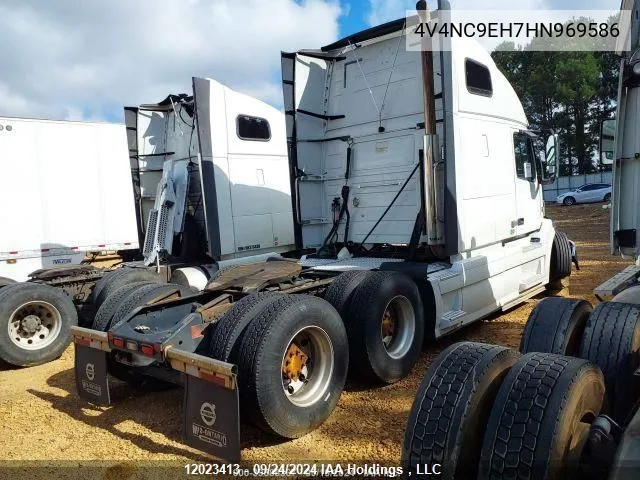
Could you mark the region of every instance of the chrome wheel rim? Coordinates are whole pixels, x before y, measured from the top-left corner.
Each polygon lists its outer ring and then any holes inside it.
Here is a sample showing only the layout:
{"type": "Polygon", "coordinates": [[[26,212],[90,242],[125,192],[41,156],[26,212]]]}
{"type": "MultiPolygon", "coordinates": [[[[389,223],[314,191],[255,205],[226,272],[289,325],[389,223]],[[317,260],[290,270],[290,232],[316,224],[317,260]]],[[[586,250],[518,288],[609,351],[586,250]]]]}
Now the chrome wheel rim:
{"type": "Polygon", "coordinates": [[[380,335],[382,343],[388,355],[394,359],[398,359],[407,355],[412,345],[416,330],[416,321],[414,309],[409,299],[402,295],[398,295],[390,300],[385,308],[382,318],[380,329],[380,335]]]}
{"type": "Polygon", "coordinates": [[[14,345],[22,349],[27,350],[39,350],[48,346],[56,340],[60,333],[62,326],[62,320],[61,315],[58,309],[50,303],[42,301],[32,301],[24,304],[19,307],[13,312],[9,318],[8,329],[9,337],[14,345]]]}
{"type": "Polygon", "coordinates": [[[299,407],[307,407],[324,398],[329,387],[334,367],[334,350],[330,337],[324,329],[316,326],[309,326],[301,329],[292,336],[282,357],[281,374],[282,387],[286,397],[291,403],[299,407]]]}

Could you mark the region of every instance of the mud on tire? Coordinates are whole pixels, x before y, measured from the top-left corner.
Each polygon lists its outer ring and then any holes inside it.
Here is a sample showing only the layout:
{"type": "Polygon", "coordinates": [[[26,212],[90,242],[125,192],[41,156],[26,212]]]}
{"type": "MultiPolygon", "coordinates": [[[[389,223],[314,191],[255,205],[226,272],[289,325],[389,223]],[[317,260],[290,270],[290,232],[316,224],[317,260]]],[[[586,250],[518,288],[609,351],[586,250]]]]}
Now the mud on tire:
{"type": "Polygon", "coordinates": [[[279,295],[276,300],[268,304],[250,324],[243,337],[239,352],[239,389],[243,414],[262,430],[286,438],[295,438],[305,435],[322,424],[334,409],[344,387],[348,366],[348,343],[343,323],[337,311],[323,299],[305,295],[279,295]],[[307,382],[300,386],[300,376],[294,384],[290,377],[285,378],[283,370],[291,364],[286,362],[294,355],[295,348],[299,348],[308,358],[305,372],[307,382]]]}
{"type": "Polygon", "coordinates": [[[502,383],[492,409],[483,441],[478,479],[508,478],[541,479],[574,478],[582,446],[586,440],[591,423],[599,414],[603,401],[605,388],[602,374],[596,366],[586,360],[546,353],[530,353],[523,356],[511,369],[502,383]]]}
{"type": "Polygon", "coordinates": [[[472,342],[463,342],[452,345],[440,354],[425,374],[411,409],[407,426],[402,454],[402,464],[404,471],[416,474],[416,465],[440,463],[443,478],[476,478],[482,440],[493,402],[504,377],[519,356],[517,351],[504,347],[472,342]]]}
{"type": "Polygon", "coordinates": [[[0,358],[8,363],[17,366],[33,366],[42,364],[58,358],[68,346],[71,339],[70,328],[77,325],[78,319],[73,300],[60,290],[50,286],[36,283],[16,283],[0,289],[0,358]]]}

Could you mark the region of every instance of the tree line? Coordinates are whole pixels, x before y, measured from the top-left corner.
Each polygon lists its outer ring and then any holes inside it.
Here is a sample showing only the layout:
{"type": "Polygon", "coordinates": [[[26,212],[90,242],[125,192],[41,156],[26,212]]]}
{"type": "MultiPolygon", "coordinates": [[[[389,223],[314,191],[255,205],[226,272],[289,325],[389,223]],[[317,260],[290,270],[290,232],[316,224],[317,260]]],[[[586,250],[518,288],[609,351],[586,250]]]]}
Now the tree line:
{"type": "MultiPolygon", "coordinates": [[[[599,51],[541,51],[537,43],[545,40],[536,38],[524,47],[518,47],[512,42],[504,42],[492,54],[493,59],[515,89],[523,104],[525,112],[533,129],[545,130],[551,129],[559,133],[561,142],[560,175],[575,175],[610,170],[611,166],[602,164],[599,158],[599,147],[600,127],[602,122],[615,116],[620,61],[613,52],[599,51]]],[[[594,42],[599,39],[585,39],[594,42]]]]}

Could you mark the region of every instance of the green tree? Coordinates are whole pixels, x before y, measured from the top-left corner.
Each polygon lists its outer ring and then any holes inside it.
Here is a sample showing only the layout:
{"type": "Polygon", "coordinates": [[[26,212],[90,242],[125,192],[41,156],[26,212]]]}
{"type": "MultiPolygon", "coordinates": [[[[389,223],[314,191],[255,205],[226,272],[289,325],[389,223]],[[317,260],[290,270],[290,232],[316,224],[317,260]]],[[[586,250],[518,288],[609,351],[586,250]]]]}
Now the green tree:
{"type": "MultiPolygon", "coordinates": [[[[546,43],[555,41],[537,38],[523,48],[508,42],[501,44],[492,54],[493,59],[514,87],[522,102],[532,128],[541,130],[552,129],[561,134],[561,175],[589,173],[602,169],[597,153],[600,125],[602,121],[614,116],[617,91],[619,62],[612,53],[596,51],[593,44],[586,47],[591,51],[541,51],[546,43]]],[[[575,41],[594,42],[601,40],[588,38],[575,41]]]]}

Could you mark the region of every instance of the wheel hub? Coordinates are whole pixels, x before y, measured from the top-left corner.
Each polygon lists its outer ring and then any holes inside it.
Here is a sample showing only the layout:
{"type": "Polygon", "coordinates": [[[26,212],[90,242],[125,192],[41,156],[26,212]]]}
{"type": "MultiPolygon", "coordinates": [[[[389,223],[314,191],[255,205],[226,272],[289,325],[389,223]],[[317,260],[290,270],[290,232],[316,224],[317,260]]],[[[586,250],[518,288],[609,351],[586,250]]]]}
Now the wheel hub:
{"type": "Polygon", "coordinates": [[[283,374],[292,381],[304,380],[304,374],[303,369],[306,369],[306,365],[309,358],[295,343],[292,343],[285,355],[282,367],[283,374]]]}
{"type": "Polygon", "coordinates": [[[281,384],[287,399],[293,404],[299,407],[307,407],[325,398],[326,392],[332,377],[334,359],[333,348],[330,337],[322,328],[310,325],[302,328],[292,336],[282,358],[281,371],[281,384]]]}
{"type": "Polygon", "coordinates": [[[396,329],[396,320],[392,308],[388,307],[385,311],[382,322],[381,329],[381,334],[383,343],[388,347],[391,343],[394,337],[396,329]]]}
{"type": "Polygon", "coordinates": [[[20,325],[23,332],[27,334],[32,335],[39,330],[42,324],[41,318],[36,315],[30,314],[23,318],[20,325]]]}
{"type": "Polygon", "coordinates": [[[9,337],[13,344],[23,349],[30,350],[36,350],[44,348],[56,340],[62,328],[62,320],[61,315],[58,309],[50,303],[43,301],[32,301],[24,304],[17,308],[9,317],[8,329],[9,337]]]}

